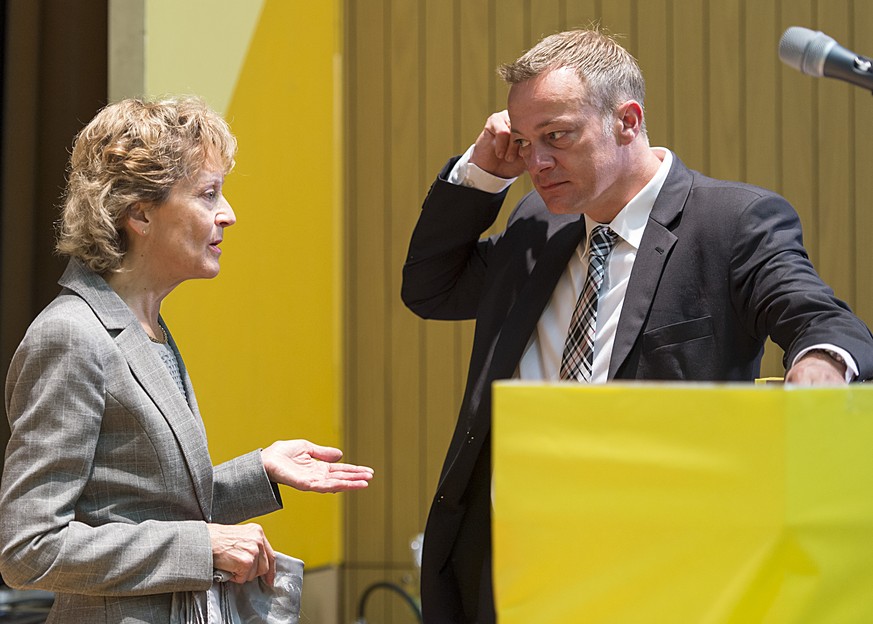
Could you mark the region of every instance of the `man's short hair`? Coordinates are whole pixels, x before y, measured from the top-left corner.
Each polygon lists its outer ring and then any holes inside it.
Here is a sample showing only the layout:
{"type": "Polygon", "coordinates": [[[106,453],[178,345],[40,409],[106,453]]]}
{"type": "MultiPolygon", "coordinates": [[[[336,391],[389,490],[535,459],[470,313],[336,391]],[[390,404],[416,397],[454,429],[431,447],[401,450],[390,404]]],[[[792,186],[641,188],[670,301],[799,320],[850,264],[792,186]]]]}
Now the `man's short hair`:
{"type": "Polygon", "coordinates": [[[515,61],[501,66],[498,71],[500,75],[508,84],[512,85],[527,81],[549,71],[564,67],[573,69],[582,83],[586,85],[589,102],[605,117],[610,116],[621,102],[633,100],[644,106],[645,82],[636,59],[610,36],[598,30],[570,30],[546,37],[515,61]]]}

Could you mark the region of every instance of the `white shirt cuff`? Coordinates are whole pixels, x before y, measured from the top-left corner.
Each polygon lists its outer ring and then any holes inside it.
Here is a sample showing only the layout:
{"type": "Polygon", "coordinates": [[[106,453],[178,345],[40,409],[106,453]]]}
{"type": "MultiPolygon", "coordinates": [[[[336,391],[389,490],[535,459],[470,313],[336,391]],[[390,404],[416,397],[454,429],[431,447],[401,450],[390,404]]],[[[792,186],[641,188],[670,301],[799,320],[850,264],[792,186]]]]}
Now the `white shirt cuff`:
{"type": "Polygon", "coordinates": [[[842,348],[829,344],[822,344],[809,347],[801,351],[794,359],[791,365],[794,366],[804,355],[813,350],[823,350],[832,352],[840,356],[846,365],[845,377],[846,382],[850,382],[858,377],[859,372],[857,364],[850,354],[842,348]]]}
{"type": "Polygon", "coordinates": [[[517,178],[507,179],[495,176],[483,170],[469,160],[475,146],[471,146],[455,164],[448,177],[447,181],[453,184],[475,189],[494,194],[500,193],[511,185],[517,178]]]}

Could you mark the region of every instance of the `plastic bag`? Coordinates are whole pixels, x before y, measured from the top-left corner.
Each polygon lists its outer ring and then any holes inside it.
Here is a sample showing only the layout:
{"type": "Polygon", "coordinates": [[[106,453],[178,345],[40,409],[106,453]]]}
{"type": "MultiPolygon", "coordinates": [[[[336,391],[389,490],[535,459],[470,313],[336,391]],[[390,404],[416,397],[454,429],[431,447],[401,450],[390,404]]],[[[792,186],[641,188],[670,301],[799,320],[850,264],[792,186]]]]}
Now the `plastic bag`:
{"type": "Polygon", "coordinates": [[[222,572],[216,571],[216,581],[207,592],[178,592],[174,594],[171,613],[171,624],[298,624],[302,589],[303,561],[280,553],[276,553],[276,573],[273,587],[268,586],[261,578],[241,584],[224,581],[222,572]]]}

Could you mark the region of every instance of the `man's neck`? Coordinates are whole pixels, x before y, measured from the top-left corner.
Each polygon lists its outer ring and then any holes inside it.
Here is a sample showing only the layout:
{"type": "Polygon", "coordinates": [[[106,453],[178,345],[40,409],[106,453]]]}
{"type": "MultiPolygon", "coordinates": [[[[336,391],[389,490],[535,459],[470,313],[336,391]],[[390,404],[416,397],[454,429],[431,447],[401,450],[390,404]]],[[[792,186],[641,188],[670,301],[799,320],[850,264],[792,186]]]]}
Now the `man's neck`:
{"type": "Polygon", "coordinates": [[[655,175],[663,162],[664,154],[658,150],[653,150],[647,144],[641,149],[633,153],[623,165],[624,170],[630,173],[622,179],[620,187],[612,200],[604,203],[604,205],[585,210],[585,214],[598,223],[610,223],[615,217],[646,185],[655,175]]]}

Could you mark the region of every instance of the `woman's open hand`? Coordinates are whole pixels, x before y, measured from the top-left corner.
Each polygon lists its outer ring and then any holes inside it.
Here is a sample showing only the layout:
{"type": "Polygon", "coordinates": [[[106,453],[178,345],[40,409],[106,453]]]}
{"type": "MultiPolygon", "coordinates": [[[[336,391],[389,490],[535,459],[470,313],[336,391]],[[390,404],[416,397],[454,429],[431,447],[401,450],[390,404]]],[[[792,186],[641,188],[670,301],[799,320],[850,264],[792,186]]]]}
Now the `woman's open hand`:
{"type": "Polygon", "coordinates": [[[262,458],[267,474],[271,481],[293,487],[298,490],[330,493],[356,489],[366,488],[373,475],[373,469],[368,467],[342,463],[336,463],[342,456],[342,451],[336,448],[320,446],[305,440],[285,440],[276,442],[261,452],[262,458]]]}

